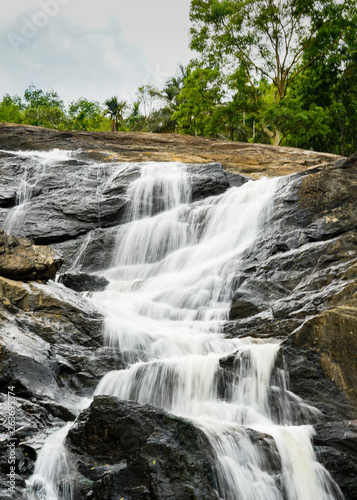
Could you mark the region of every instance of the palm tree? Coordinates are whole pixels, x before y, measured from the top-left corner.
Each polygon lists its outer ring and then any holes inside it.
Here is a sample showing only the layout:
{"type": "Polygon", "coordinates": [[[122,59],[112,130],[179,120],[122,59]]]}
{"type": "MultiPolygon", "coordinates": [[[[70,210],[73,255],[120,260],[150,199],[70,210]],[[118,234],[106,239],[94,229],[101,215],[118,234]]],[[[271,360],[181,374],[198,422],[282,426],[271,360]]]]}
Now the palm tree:
{"type": "Polygon", "coordinates": [[[109,115],[112,121],[111,127],[112,131],[118,131],[118,124],[123,122],[124,118],[123,115],[123,111],[127,105],[127,101],[119,101],[117,96],[115,96],[107,100],[106,100],[104,104],[107,108],[104,112],[104,115],[109,115]]]}
{"type": "Polygon", "coordinates": [[[188,75],[188,70],[182,65],[180,65],[180,75],[176,77],[172,77],[166,81],[164,88],[161,92],[153,91],[152,96],[157,98],[161,100],[165,103],[165,108],[173,113],[177,109],[178,103],[177,98],[183,88],[184,82],[188,75]]]}
{"type": "Polygon", "coordinates": [[[125,122],[129,129],[130,130],[140,130],[141,126],[144,122],[145,120],[145,116],[143,116],[140,112],[140,104],[141,104],[140,100],[138,100],[133,103],[132,108],[130,115],[126,118],[125,122]]]}
{"type": "Polygon", "coordinates": [[[178,97],[184,85],[184,82],[188,75],[189,70],[180,64],[180,72],[179,76],[169,78],[166,82],[164,88],[160,91],[153,89],[149,90],[151,96],[159,100],[163,103],[163,106],[151,113],[147,120],[146,126],[149,131],[154,132],[175,132],[176,128],[176,121],[171,119],[172,114],[177,110],[178,104],[178,97]]]}

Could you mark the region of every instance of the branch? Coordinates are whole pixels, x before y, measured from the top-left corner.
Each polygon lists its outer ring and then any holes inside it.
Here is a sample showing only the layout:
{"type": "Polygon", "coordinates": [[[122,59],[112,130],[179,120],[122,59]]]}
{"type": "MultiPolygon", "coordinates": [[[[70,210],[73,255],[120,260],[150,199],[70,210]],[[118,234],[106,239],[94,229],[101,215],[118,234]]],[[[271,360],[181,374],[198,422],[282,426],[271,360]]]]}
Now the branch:
{"type": "Polygon", "coordinates": [[[273,82],[276,83],[276,78],[274,78],[268,74],[265,70],[256,64],[254,62],[249,56],[249,55],[245,53],[242,49],[238,49],[238,53],[236,55],[247,67],[247,61],[254,66],[255,69],[273,82]]]}
{"type": "Polygon", "coordinates": [[[303,66],[289,79],[287,83],[288,85],[302,72],[309,66],[319,58],[325,54],[341,39],[343,35],[348,29],[348,27],[342,31],[339,35],[326,49],[319,53],[312,59],[309,61],[303,66]]]}

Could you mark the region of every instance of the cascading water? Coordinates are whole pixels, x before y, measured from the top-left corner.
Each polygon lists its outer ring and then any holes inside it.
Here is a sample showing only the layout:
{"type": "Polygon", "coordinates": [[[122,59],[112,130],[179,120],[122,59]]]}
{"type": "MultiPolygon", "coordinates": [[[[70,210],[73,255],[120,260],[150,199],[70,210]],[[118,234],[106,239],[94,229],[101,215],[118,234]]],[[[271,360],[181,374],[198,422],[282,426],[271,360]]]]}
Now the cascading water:
{"type": "MultiPolygon", "coordinates": [[[[103,273],[110,283],[105,291],[94,293],[90,298],[106,315],[104,337],[106,344],[118,349],[127,364],[127,369],[109,372],[99,383],[94,395],[104,394],[151,404],[193,421],[206,435],[211,444],[216,466],[218,498],[229,500],[340,500],[342,496],[326,470],[317,462],[311,443],[313,429],[310,425],[295,426],[289,417],[293,411],[288,398],[276,403],[279,411],[272,411],[271,392],[287,394],[285,377],[280,375],[280,385],[273,388],[271,383],[280,344],[274,339],[224,338],[222,327],[228,316],[236,275],[241,266],[243,252],[249,248],[268,219],[278,181],[264,179],[231,189],[221,195],[192,203],[190,178],[184,164],[149,164],[141,165],[141,177],[131,183],[128,223],[119,227],[112,266],[103,273]],[[229,359],[231,363],[231,377],[221,383],[222,366],[229,359]]],[[[56,476],[42,472],[56,496],[43,498],[72,499],[55,486],[56,476]]],[[[301,404],[296,396],[293,404],[301,404]]],[[[304,407],[305,412],[314,410],[304,407]]]]}
{"type": "Polygon", "coordinates": [[[69,422],[66,426],[58,430],[49,436],[39,454],[36,464],[34,472],[27,484],[28,488],[30,492],[27,496],[28,500],[35,500],[38,498],[43,498],[47,500],[56,500],[59,498],[63,498],[67,500],[74,500],[74,491],[72,479],[72,468],[70,465],[64,443],[67,433],[73,422],[69,422]]]}
{"type": "Polygon", "coordinates": [[[16,204],[9,212],[4,224],[4,230],[9,234],[16,236],[21,235],[21,230],[26,214],[26,210],[28,207],[28,203],[33,195],[41,175],[46,172],[46,165],[52,161],[62,160],[64,161],[70,158],[72,151],[55,150],[47,152],[36,151],[36,152],[31,151],[15,152],[0,150],[0,152],[26,159],[24,170],[16,195],[16,204]]]}

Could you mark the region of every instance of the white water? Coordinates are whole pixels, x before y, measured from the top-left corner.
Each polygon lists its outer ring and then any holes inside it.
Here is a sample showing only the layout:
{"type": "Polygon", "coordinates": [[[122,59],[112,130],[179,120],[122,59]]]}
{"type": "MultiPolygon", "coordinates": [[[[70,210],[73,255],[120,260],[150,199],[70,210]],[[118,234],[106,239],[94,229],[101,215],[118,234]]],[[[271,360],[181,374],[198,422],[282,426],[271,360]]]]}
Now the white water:
{"type": "Polygon", "coordinates": [[[27,159],[24,167],[24,171],[19,184],[16,195],[16,205],[9,212],[4,223],[4,230],[9,234],[16,236],[21,236],[21,229],[26,216],[27,209],[32,196],[41,175],[46,173],[46,166],[53,161],[65,161],[72,157],[72,151],[66,151],[55,149],[51,151],[25,151],[17,152],[2,150],[0,152],[27,159]]]}
{"type": "MultiPolygon", "coordinates": [[[[264,179],[231,189],[224,194],[191,204],[190,180],[183,165],[169,164],[143,164],[141,170],[141,177],[131,184],[130,222],[118,229],[117,245],[113,255],[113,266],[104,273],[110,284],[105,291],[93,294],[91,300],[101,308],[106,318],[104,336],[105,343],[118,349],[128,364],[125,370],[113,371],[104,376],[95,392],[151,404],[192,420],[206,435],[212,447],[212,454],[215,458],[219,499],[231,500],[331,500],[342,497],[326,470],[316,460],[311,442],[312,426],[292,426],[290,419],[291,409],[283,408],[275,417],[270,406],[271,378],[279,348],[276,340],[225,339],[221,327],[227,319],[234,286],[234,279],[240,268],[242,255],[253,243],[268,220],[277,181],[264,179]],[[232,379],[227,384],[225,398],[220,391],[220,365],[229,354],[231,361],[232,379]],[[265,451],[258,445],[265,441],[265,451]]],[[[43,498],[71,500],[70,496],[61,493],[52,486],[57,496],[43,498]]],[[[50,486],[56,483],[56,476],[42,472],[50,486]]],[[[283,376],[280,391],[286,383],[283,376]]]]}
{"type": "Polygon", "coordinates": [[[38,456],[33,474],[27,483],[28,494],[27,495],[28,500],[46,499],[47,500],[57,500],[61,498],[68,500],[74,500],[73,469],[73,464],[70,464],[67,452],[64,443],[69,429],[74,422],[69,422],[66,426],[56,431],[48,437],[38,456]]]}

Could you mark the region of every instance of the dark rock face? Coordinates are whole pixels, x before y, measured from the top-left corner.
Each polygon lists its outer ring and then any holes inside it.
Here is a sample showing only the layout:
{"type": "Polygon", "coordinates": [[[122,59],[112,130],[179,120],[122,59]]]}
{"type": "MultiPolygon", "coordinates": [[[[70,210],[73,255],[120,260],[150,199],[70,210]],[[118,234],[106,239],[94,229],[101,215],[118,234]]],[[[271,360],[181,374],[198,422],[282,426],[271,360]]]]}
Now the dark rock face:
{"type": "Polygon", "coordinates": [[[229,182],[230,187],[239,187],[241,186],[250,180],[252,180],[248,177],[243,175],[230,172],[227,172],[227,178],[229,182]]]}
{"type": "MultiPolygon", "coordinates": [[[[16,495],[8,498],[22,498],[26,480],[32,474],[38,451],[42,446],[48,432],[54,427],[61,427],[68,421],[74,420],[77,412],[76,405],[80,397],[91,396],[100,379],[108,369],[123,369],[123,363],[113,350],[103,346],[102,333],[102,316],[96,309],[74,292],[59,285],[45,285],[34,281],[26,284],[0,277],[0,414],[6,416],[8,411],[8,388],[11,387],[16,396],[16,431],[13,437],[16,443],[17,462],[16,495]]],[[[0,492],[7,492],[7,475],[9,471],[7,451],[8,429],[5,419],[0,426],[0,492]]]]}
{"type": "Polygon", "coordinates": [[[59,277],[59,282],[63,284],[67,287],[73,290],[78,292],[93,291],[100,291],[104,290],[109,283],[107,279],[101,276],[92,275],[84,273],[65,273],[59,277]]]}
{"type": "Polygon", "coordinates": [[[192,202],[206,197],[220,194],[229,188],[230,184],[226,174],[219,163],[213,163],[205,166],[204,171],[200,165],[188,165],[187,169],[191,179],[192,185],[192,202]]]}
{"type": "Polygon", "coordinates": [[[67,446],[78,465],[78,469],[81,476],[77,483],[77,492],[78,498],[100,499],[127,498],[128,500],[173,498],[177,500],[195,500],[218,499],[215,489],[215,480],[210,457],[210,448],[204,435],[191,423],[150,406],[128,401],[122,401],[112,397],[102,396],[95,398],[90,408],[83,412],[68,433],[67,446]]]}
{"type": "Polygon", "coordinates": [[[53,244],[50,246],[63,256],[63,263],[62,270],[70,272],[78,272],[78,270],[89,273],[103,270],[103,268],[109,268],[113,259],[113,249],[115,246],[118,230],[118,227],[111,228],[102,228],[96,229],[78,238],[69,240],[62,242],[53,244]]]}
{"type": "MultiPolygon", "coordinates": [[[[26,177],[29,188],[27,192],[28,201],[24,210],[23,219],[17,223],[16,230],[22,236],[30,237],[38,244],[48,244],[76,238],[98,227],[110,227],[119,223],[125,211],[125,206],[128,200],[126,193],[127,187],[132,180],[139,176],[139,171],[137,167],[124,164],[91,165],[76,159],[64,162],[52,160],[44,162],[43,166],[37,161],[26,158],[22,159],[9,154],[8,158],[1,159],[0,172],[1,177],[5,179],[4,188],[8,191],[11,187],[15,192],[19,191],[22,180],[26,177]],[[44,206],[46,211],[46,217],[44,217],[44,206]]],[[[3,209],[0,215],[1,225],[6,225],[10,214],[7,210],[3,209]]]]}
{"type": "Polygon", "coordinates": [[[230,318],[235,323],[227,325],[227,332],[233,335],[237,330],[242,334],[249,333],[253,324],[257,325],[256,334],[273,333],[286,336],[294,331],[294,346],[305,349],[312,349],[320,354],[325,375],[339,385],[357,409],[357,378],[353,364],[357,354],[357,346],[354,333],[356,326],[356,288],[357,222],[356,216],[357,194],[357,158],[321,170],[317,169],[306,175],[299,174],[292,178],[288,185],[282,184],[276,196],[273,218],[245,259],[256,266],[242,272],[237,281],[237,290],[233,298],[230,318]]]}

